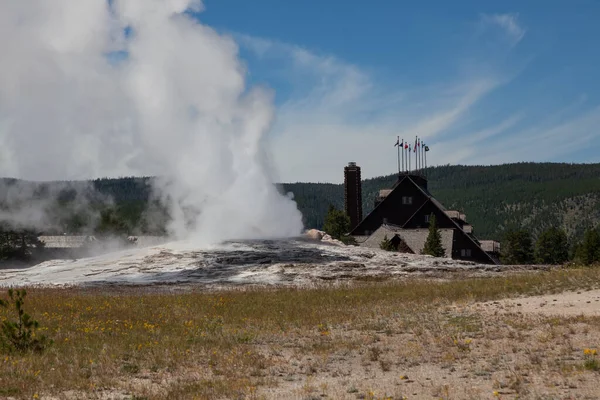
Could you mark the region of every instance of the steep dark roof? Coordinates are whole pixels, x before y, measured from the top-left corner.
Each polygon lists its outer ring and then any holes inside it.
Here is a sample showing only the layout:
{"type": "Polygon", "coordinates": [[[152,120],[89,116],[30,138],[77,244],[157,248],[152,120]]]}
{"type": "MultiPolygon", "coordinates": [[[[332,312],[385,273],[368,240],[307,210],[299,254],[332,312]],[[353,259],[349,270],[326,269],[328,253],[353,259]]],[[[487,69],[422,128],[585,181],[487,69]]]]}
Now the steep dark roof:
{"type": "Polygon", "coordinates": [[[350,233],[352,235],[356,235],[357,231],[361,233],[361,225],[367,221],[371,216],[376,214],[379,208],[382,208],[383,203],[389,202],[391,195],[408,176],[409,175],[400,175],[396,183],[392,186],[391,191],[380,203],[375,206],[373,210],[363,218],[363,220],[359,222],[357,226],[353,227],[350,233]]]}
{"type": "MultiPolygon", "coordinates": [[[[472,235],[466,233],[460,225],[453,219],[446,215],[445,211],[446,211],[443,205],[432,196],[428,191],[424,190],[421,186],[417,184],[408,176],[406,177],[423,192],[435,206],[445,215],[449,221],[454,225],[455,229],[465,236],[477,247],[486,255],[493,264],[497,264],[497,261],[483,249],[479,243],[474,239],[472,235]]],[[[411,219],[415,217],[415,214],[404,224],[407,225],[411,219]]],[[[425,203],[422,207],[426,204],[425,203]]]]}
{"type": "Polygon", "coordinates": [[[430,202],[443,214],[443,218],[446,218],[451,224],[455,230],[466,237],[482,252],[491,263],[497,264],[497,261],[484,250],[482,249],[480,244],[475,240],[473,236],[465,232],[458,223],[447,215],[445,207],[437,200],[433,196],[426,188],[420,185],[409,175],[401,175],[392,188],[392,192],[387,196],[355,227],[351,233],[358,231],[362,223],[366,220],[388,201],[393,198],[392,193],[398,189],[402,183],[406,181],[411,183],[415,187],[424,195],[427,200],[403,223],[402,228],[406,227],[420,212],[422,208],[426,206],[430,202]]]}

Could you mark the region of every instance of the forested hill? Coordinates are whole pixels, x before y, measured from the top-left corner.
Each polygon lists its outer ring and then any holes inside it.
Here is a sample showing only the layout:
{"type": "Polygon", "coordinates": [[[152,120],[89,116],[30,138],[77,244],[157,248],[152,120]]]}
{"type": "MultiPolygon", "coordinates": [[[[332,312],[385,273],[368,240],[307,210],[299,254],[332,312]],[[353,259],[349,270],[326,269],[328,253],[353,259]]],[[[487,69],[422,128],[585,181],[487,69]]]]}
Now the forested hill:
{"type": "MultiPolygon", "coordinates": [[[[587,226],[597,226],[600,221],[600,164],[560,164],[521,163],[496,166],[448,166],[429,168],[429,190],[446,208],[463,211],[475,229],[475,234],[482,239],[499,239],[507,227],[523,227],[534,235],[552,225],[564,228],[568,235],[580,237],[587,226]]],[[[97,179],[92,182],[32,183],[6,179],[0,181],[0,210],[6,215],[9,208],[16,205],[25,211],[23,204],[37,201],[51,193],[56,200],[43,206],[51,215],[50,224],[56,232],[78,233],[82,232],[163,233],[166,216],[162,207],[154,201],[151,212],[145,212],[151,192],[149,178],[97,179]],[[107,194],[114,202],[108,203],[100,198],[107,194]],[[81,191],[90,192],[81,202],[81,191]],[[21,200],[14,198],[15,190],[16,186],[21,200]]],[[[343,209],[343,184],[287,183],[278,186],[284,192],[292,192],[304,217],[306,228],[321,228],[329,203],[343,209]]],[[[396,174],[363,181],[363,207],[365,216],[373,207],[373,200],[380,189],[391,187],[396,180],[396,174]]]]}
{"type": "MultiPolygon", "coordinates": [[[[534,235],[552,225],[562,227],[571,236],[581,237],[586,227],[599,225],[600,219],[600,164],[519,163],[496,166],[443,166],[428,169],[429,191],[448,209],[462,210],[474,227],[476,236],[483,239],[500,239],[505,228],[520,227],[527,229],[534,235]]],[[[343,208],[343,185],[303,183],[283,184],[284,190],[293,192],[304,217],[308,227],[321,227],[329,203],[339,208],[343,208]]],[[[363,210],[365,215],[372,210],[374,198],[380,189],[392,187],[397,178],[395,174],[363,181],[363,210]]]]}

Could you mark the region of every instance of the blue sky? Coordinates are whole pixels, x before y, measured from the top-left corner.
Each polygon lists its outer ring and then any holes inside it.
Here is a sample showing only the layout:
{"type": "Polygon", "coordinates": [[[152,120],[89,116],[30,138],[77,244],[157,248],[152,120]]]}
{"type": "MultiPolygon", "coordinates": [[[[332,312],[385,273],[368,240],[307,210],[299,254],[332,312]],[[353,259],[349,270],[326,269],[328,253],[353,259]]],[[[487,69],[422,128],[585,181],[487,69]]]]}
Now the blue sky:
{"type": "Polygon", "coordinates": [[[205,11],[196,16],[202,23],[234,38],[239,45],[240,56],[246,66],[249,85],[266,86],[274,92],[276,118],[269,136],[279,180],[341,182],[344,163],[355,160],[362,167],[364,177],[393,173],[396,165],[395,140],[397,135],[414,141],[415,134],[421,136],[432,147],[429,158],[433,164],[494,164],[523,161],[598,162],[600,150],[600,23],[600,2],[594,0],[529,2],[433,1],[406,2],[390,1],[362,2],[357,1],[205,0],[205,11]]]}

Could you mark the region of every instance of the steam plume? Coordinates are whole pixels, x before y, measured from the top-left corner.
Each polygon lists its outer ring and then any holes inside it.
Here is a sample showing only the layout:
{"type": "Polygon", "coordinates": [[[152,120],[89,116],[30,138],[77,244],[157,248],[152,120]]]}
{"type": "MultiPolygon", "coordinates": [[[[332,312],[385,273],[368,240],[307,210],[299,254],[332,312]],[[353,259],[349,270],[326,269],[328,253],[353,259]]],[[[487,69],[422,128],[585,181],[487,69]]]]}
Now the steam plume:
{"type": "Polygon", "coordinates": [[[301,216],[293,200],[279,194],[272,183],[264,137],[270,126],[273,112],[270,92],[245,87],[243,65],[239,62],[236,42],[199,23],[188,11],[202,11],[200,0],[52,0],[21,0],[0,3],[0,48],[3,58],[0,68],[0,164],[2,175],[35,180],[65,179],[150,174],[159,176],[155,189],[164,200],[168,200],[173,221],[170,231],[179,237],[190,237],[202,242],[236,238],[274,237],[298,235],[302,229],[301,216]]]}

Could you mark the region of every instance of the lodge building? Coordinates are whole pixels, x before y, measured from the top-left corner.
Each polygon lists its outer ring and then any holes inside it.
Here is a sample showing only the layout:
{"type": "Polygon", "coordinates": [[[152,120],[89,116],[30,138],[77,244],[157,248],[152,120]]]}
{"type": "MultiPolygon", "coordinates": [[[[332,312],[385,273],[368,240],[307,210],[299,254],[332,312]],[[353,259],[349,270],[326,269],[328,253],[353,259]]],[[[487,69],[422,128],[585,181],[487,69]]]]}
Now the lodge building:
{"type": "Polygon", "coordinates": [[[378,248],[385,236],[402,252],[420,254],[428,235],[429,217],[434,214],[441,235],[446,257],[451,258],[489,264],[499,264],[499,243],[492,241],[481,241],[476,238],[472,227],[467,221],[466,215],[458,211],[446,209],[428,190],[428,181],[424,174],[416,172],[399,173],[397,181],[391,189],[381,190],[374,202],[374,209],[363,219],[361,215],[363,209],[355,206],[362,203],[361,193],[360,168],[354,163],[350,163],[345,169],[345,197],[346,211],[351,221],[351,234],[360,246],[378,248]]]}

